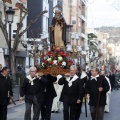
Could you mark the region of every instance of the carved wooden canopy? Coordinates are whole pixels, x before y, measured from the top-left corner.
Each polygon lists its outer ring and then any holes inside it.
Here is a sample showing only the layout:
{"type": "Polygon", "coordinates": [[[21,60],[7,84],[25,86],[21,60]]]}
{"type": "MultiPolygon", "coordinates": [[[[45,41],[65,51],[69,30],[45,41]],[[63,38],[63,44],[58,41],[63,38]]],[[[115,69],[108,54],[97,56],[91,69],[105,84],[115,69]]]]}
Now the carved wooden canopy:
{"type": "Polygon", "coordinates": [[[56,76],[60,74],[65,74],[69,72],[69,69],[65,69],[61,67],[57,66],[52,66],[46,69],[44,69],[38,70],[38,73],[51,74],[52,76],[56,76]]]}

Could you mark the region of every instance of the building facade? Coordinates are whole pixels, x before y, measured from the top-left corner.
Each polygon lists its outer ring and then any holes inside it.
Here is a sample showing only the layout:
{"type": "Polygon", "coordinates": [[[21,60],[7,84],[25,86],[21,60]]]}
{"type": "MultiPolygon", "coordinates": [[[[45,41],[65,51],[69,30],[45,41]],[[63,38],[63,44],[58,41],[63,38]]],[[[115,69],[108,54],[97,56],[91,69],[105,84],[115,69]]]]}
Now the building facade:
{"type": "MultiPolygon", "coordinates": [[[[82,51],[84,51],[81,53],[86,53],[86,47],[88,43],[87,34],[87,4],[83,1],[85,0],[67,0],[63,1],[63,14],[67,23],[73,26],[70,29],[69,36],[71,37],[69,37],[71,45],[81,46],[82,47],[82,51]]],[[[79,63],[84,66],[85,66],[86,60],[86,54],[84,54],[84,56],[83,54],[81,58],[80,56],[80,61],[79,63]]]]}

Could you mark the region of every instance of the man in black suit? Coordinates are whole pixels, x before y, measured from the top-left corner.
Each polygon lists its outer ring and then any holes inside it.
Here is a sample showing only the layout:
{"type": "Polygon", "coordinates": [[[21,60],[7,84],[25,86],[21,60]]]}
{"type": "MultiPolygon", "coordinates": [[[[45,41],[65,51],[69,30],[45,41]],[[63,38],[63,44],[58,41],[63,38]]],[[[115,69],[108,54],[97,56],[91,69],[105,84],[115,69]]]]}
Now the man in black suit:
{"type": "Polygon", "coordinates": [[[109,77],[111,85],[111,91],[112,91],[115,85],[115,77],[114,72],[111,72],[111,77],[109,77]]]}
{"type": "Polygon", "coordinates": [[[81,112],[82,107],[83,97],[85,97],[85,86],[88,79],[88,77],[85,71],[82,70],[82,67],[78,66],[78,70],[77,74],[81,81],[83,85],[82,88],[83,86],[83,93],[80,104],[77,104],[76,118],[75,120],[79,120],[81,112]]]}
{"type": "Polygon", "coordinates": [[[7,111],[8,97],[12,96],[10,97],[14,96],[13,95],[12,89],[11,82],[8,76],[9,70],[9,68],[7,67],[3,67],[0,74],[0,120],[7,120],[7,111]]]}
{"type": "Polygon", "coordinates": [[[0,64],[0,74],[2,70],[2,64],[0,64]]]}
{"type": "Polygon", "coordinates": [[[91,69],[90,71],[88,67],[86,71],[88,78],[89,76],[89,80],[91,76],[91,69]]]}
{"type": "Polygon", "coordinates": [[[63,88],[60,99],[61,102],[62,100],[64,109],[63,111],[64,115],[64,120],[75,120],[76,114],[76,108],[77,106],[75,105],[80,104],[83,92],[83,86],[81,81],[77,75],[76,76],[77,68],[75,65],[72,65],[70,68],[70,73],[67,73],[65,76],[67,77],[63,77],[59,79],[58,84],[60,85],[64,85],[63,88]],[[69,113],[69,109],[70,111],[70,116],[69,113]]]}
{"type": "Polygon", "coordinates": [[[104,114],[104,110],[106,103],[106,92],[109,91],[109,85],[105,77],[104,76],[100,76],[99,73],[99,69],[97,68],[93,68],[91,72],[92,76],[91,77],[87,82],[86,85],[86,93],[89,94],[90,98],[89,105],[90,105],[90,109],[92,120],[103,120],[104,114]]]}
{"type": "Polygon", "coordinates": [[[31,108],[33,104],[33,120],[39,120],[40,111],[41,107],[41,103],[43,99],[43,91],[44,93],[43,86],[46,82],[47,84],[47,80],[43,77],[37,76],[39,75],[35,72],[37,72],[36,67],[31,67],[30,70],[30,75],[26,76],[26,77],[23,82],[23,84],[20,90],[20,103],[22,100],[24,95],[25,97],[25,102],[26,108],[24,120],[31,120],[31,108]]]}
{"type": "Polygon", "coordinates": [[[50,120],[51,118],[51,113],[52,105],[54,97],[58,96],[57,95],[54,88],[53,83],[54,82],[58,81],[57,80],[57,77],[55,77],[49,74],[48,74],[44,76],[48,81],[48,83],[46,84],[44,84],[44,99],[42,103],[41,112],[41,118],[42,116],[41,120],[50,120]]]}

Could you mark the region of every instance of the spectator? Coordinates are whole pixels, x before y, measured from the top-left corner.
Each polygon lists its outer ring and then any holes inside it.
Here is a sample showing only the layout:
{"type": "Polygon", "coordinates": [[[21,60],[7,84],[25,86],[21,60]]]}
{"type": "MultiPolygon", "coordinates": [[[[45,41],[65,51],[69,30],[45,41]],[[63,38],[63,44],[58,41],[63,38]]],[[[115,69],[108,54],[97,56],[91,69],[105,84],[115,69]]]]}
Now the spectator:
{"type": "Polygon", "coordinates": [[[21,74],[22,73],[24,77],[26,77],[26,73],[24,69],[20,66],[17,67],[20,72],[21,70],[21,74]]]}
{"type": "Polygon", "coordinates": [[[118,89],[117,90],[119,89],[119,85],[120,75],[118,71],[116,69],[115,78],[115,82],[114,89],[118,89]]]}
{"type": "Polygon", "coordinates": [[[1,72],[0,75],[0,120],[7,120],[7,111],[8,97],[13,97],[12,86],[11,87],[11,82],[9,78],[10,77],[7,77],[9,72],[9,68],[7,67],[3,67],[1,72]]]}

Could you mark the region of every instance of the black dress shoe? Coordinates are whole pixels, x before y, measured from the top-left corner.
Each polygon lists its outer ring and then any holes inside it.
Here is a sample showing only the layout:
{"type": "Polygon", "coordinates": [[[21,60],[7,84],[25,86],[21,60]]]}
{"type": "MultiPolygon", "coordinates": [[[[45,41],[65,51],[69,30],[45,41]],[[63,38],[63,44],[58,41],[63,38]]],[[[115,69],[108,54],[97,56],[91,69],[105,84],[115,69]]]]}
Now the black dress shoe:
{"type": "Polygon", "coordinates": [[[59,113],[57,110],[56,113],[59,113]]]}
{"type": "Polygon", "coordinates": [[[106,111],[105,111],[105,113],[110,113],[106,111]]]}
{"type": "Polygon", "coordinates": [[[44,120],[44,118],[39,119],[42,120],[44,120]]]}
{"type": "Polygon", "coordinates": [[[51,111],[51,113],[55,113],[55,111],[51,111]]]}

